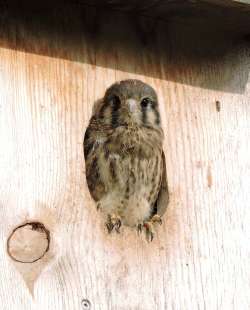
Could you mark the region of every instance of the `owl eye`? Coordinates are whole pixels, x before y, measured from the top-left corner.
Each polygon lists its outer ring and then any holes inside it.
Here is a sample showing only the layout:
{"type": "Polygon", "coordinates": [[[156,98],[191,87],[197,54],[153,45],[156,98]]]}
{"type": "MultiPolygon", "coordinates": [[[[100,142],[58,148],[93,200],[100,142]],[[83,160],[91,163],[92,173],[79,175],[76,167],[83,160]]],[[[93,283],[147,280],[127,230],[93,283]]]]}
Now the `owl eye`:
{"type": "Polygon", "coordinates": [[[121,102],[119,97],[115,95],[113,96],[112,97],[110,101],[112,106],[115,110],[119,109],[121,102]]]}
{"type": "Polygon", "coordinates": [[[145,108],[149,106],[152,105],[153,101],[149,98],[145,98],[141,101],[141,105],[144,109],[145,108]]]}

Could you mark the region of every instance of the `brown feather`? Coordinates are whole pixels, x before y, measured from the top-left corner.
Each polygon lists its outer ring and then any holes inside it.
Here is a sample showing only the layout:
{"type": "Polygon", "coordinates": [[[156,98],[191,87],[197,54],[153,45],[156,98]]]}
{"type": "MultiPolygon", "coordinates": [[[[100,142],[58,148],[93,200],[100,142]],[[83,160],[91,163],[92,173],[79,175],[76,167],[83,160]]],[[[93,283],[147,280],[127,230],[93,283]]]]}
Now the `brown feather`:
{"type": "Polygon", "coordinates": [[[154,90],[148,85],[136,80],[128,80],[115,84],[108,89],[103,99],[99,101],[95,109],[84,137],[84,153],[86,164],[86,177],[90,192],[93,198],[97,201],[100,208],[106,215],[113,213],[117,214],[121,218],[123,223],[130,226],[134,226],[150,218],[157,210],[154,209],[155,204],[159,197],[160,190],[164,177],[165,161],[162,149],[163,133],[160,123],[160,118],[158,108],[157,96],[154,90]],[[133,108],[133,113],[129,111],[130,97],[135,105],[133,108]],[[146,96],[147,101],[144,100],[143,106],[139,105],[146,96]]]}

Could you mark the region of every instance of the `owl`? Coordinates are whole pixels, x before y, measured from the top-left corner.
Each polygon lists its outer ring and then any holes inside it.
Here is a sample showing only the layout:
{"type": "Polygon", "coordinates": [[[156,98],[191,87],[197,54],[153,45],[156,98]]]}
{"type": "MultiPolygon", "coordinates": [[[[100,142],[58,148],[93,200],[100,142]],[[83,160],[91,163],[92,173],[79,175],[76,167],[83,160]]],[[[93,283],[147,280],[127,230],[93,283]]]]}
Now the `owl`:
{"type": "Polygon", "coordinates": [[[86,166],[86,178],[91,195],[96,202],[98,210],[104,215],[108,232],[115,231],[119,233],[122,225],[133,227],[140,233],[145,230],[147,240],[152,242],[154,235],[154,226],[162,223],[161,217],[158,213],[157,206],[157,200],[161,188],[165,164],[162,146],[163,142],[163,133],[156,92],[152,87],[139,80],[130,79],[115,83],[108,88],[103,98],[96,105],[91,119],[84,136],[84,154],[86,166]]]}

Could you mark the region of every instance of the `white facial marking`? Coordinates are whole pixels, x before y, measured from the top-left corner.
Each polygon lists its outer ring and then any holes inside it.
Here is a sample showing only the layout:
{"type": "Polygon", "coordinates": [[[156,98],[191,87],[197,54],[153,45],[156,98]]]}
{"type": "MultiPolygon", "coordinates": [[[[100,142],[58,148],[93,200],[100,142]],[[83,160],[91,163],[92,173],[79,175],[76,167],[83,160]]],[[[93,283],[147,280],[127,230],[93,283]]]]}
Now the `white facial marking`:
{"type": "Polygon", "coordinates": [[[128,99],[126,102],[129,108],[129,110],[131,113],[135,112],[137,104],[137,103],[135,99],[128,99]]]}
{"type": "Polygon", "coordinates": [[[156,121],[156,117],[155,112],[150,109],[147,109],[147,115],[148,121],[150,124],[154,124],[156,121]]]}

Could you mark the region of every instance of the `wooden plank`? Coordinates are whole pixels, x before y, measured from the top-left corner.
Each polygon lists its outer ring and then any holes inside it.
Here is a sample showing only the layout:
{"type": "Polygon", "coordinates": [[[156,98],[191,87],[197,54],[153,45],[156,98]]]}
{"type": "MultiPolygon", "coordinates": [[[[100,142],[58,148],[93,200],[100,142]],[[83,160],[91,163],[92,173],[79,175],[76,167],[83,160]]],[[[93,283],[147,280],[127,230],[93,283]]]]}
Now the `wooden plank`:
{"type": "Polygon", "coordinates": [[[72,3],[84,3],[89,5],[98,6],[106,6],[110,8],[120,9],[128,11],[131,10],[140,10],[144,12],[150,11],[159,7],[164,6],[167,8],[167,6],[174,6],[179,7],[187,5],[192,5],[198,7],[203,3],[211,4],[215,4],[219,6],[228,7],[232,7],[236,9],[242,8],[242,7],[250,5],[250,0],[204,0],[196,2],[189,0],[146,0],[142,1],[134,0],[117,0],[113,1],[107,0],[71,0],[72,3]]]}
{"type": "Polygon", "coordinates": [[[36,18],[42,16],[46,17],[49,11],[56,9],[63,11],[66,6],[71,5],[79,10],[86,10],[88,15],[83,18],[88,18],[93,22],[102,15],[113,14],[117,14],[117,12],[124,12],[131,20],[141,23],[141,19],[145,19],[144,24],[152,23],[151,19],[156,22],[163,21],[170,23],[177,19],[186,22],[195,21],[200,23],[199,27],[206,29],[213,28],[216,24],[216,32],[220,31],[224,33],[229,33],[233,36],[238,33],[248,35],[250,22],[250,2],[245,0],[233,1],[235,0],[204,0],[200,1],[180,0],[146,0],[148,1],[122,0],[113,1],[105,0],[67,0],[63,3],[59,0],[51,1],[47,0],[36,2],[29,0],[20,1],[12,0],[0,0],[0,7],[7,7],[20,14],[20,10],[25,15],[29,12],[33,14],[36,18]]]}
{"type": "MultiPolygon", "coordinates": [[[[51,309],[84,309],[83,299],[87,299],[95,310],[116,309],[163,309],[184,310],[206,309],[247,310],[250,306],[250,277],[249,270],[250,248],[249,238],[250,202],[250,147],[248,142],[250,137],[250,114],[249,47],[243,43],[230,50],[217,48],[213,54],[201,55],[196,44],[192,43],[188,27],[171,26],[173,31],[170,39],[159,31],[159,39],[147,48],[140,41],[132,25],[120,16],[113,16],[104,24],[101,34],[94,39],[87,36],[82,30],[81,12],[68,10],[63,15],[56,11],[49,13],[58,18],[56,23],[27,18],[22,19],[5,14],[1,24],[0,45],[0,226],[1,245],[0,252],[0,296],[1,308],[5,310],[51,309]],[[94,101],[100,98],[108,86],[115,81],[127,78],[139,78],[151,84],[158,91],[165,135],[164,146],[170,193],[170,205],[154,242],[150,244],[127,228],[120,236],[106,234],[101,217],[96,211],[86,186],[82,144],[83,134],[89,119],[94,101]],[[36,282],[33,300],[23,281],[6,252],[6,241],[13,228],[28,220],[41,221],[50,230],[54,254],[36,282]],[[220,101],[220,112],[216,103],[220,101]]],[[[200,38],[200,42],[206,47],[206,41],[200,38]]],[[[27,274],[32,266],[26,265],[27,274]]],[[[162,24],[161,29],[166,30],[166,25],[162,24]]]]}
{"type": "Polygon", "coordinates": [[[242,11],[250,11],[250,1],[248,0],[204,0],[200,1],[182,0],[146,0],[142,1],[130,0],[118,0],[114,1],[106,0],[69,0],[70,3],[85,4],[91,6],[106,8],[114,10],[121,10],[126,12],[130,12],[134,11],[140,14],[148,15],[162,18],[170,12],[174,10],[176,14],[179,11],[187,10],[187,16],[190,8],[193,11],[203,9],[207,11],[220,10],[220,8],[227,9],[232,9],[236,15],[242,11]]]}

